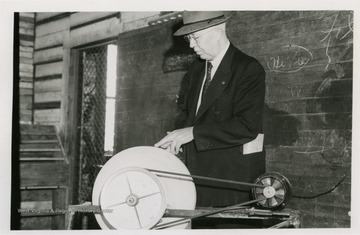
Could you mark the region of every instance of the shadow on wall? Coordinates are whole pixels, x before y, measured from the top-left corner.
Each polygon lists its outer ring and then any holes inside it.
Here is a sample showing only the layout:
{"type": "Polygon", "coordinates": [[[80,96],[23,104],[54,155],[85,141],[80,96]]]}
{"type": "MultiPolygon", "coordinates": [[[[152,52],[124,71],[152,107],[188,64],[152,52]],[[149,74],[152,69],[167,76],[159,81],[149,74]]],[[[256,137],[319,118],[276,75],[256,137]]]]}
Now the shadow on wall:
{"type": "Polygon", "coordinates": [[[353,65],[352,61],[353,57],[353,46],[351,45],[340,57],[339,61],[345,61],[347,62],[338,63],[330,67],[331,68],[322,75],[322,83],[318,86],[314,86],[314,93],[316,98],[307,102],[307,113],[324,113],[325,115],[319,117],[319,122],[324,128],[336,130],[341,138],[346,141],[351,141],[351,133],[345,130],[352,130],[352,89],[353,65]]]}
{"type": "MultiPolygon", "coordinates": [[[[164,73],[172,72],[177,71],[186,71],[189,67],[192,62],[196,57],[196,55],[193,50],[193,49],[189,47],[189,43],[185,41],[183,37],[181,36],[172,36],[172,45],[170,49],[165,52],[164,56],[163,65],[163,69],[164,73]]],[[[174,24],[171,31],[172,31],[172,35],[182,26],[182,22],[177,22],[179,23],[174,24]]]]}
{"type": "Polygon", "coordinates": [[[269,146],[274,147],[285,145],[286,146],[290,146],[297,141],[299,137],[297,132],[298,128],[301,124],[297,118],[290,115],[286,112],[280,110],[276,110],[271,108],[265,103],[264,112],[264,122],[263,120],[264,125],[263,130],[264,128],[265,140],[265,146],[269,146]]]}
{"type": "MultiPolygon", "coordinates": [[[[171,47],[164,53],[163,60],[163,72],[166,73],[181,71],[186,72],[194,60],[198,58],[192,48],[189,47],[189,43],[181,36],[172,36],[172,40],[171,47]]],[[[174,123],[174,129],[183,128],[186,117],[186,113],[184,112],[186,101],[184,97],[184,90],[188,85],[183,75],[180,82],[176,102],[177,106],[174,123]]],[[[171,36],[184,24],[180,21],[172,26],[171,31],[171,36]]]]}

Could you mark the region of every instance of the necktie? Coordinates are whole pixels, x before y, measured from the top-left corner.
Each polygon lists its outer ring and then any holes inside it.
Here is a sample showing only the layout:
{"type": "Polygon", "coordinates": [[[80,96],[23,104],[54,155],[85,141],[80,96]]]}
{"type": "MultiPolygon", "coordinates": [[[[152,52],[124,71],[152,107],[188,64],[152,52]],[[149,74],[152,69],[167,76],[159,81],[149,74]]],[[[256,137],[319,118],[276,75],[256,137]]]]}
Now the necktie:
{"type": "Polygon", "coordinates": [[[212,65],[208,60],[207,62],[207,68],[206,77],[203,89],[202,96],[202,100],[211,82],[211,73],[212,65]]]}

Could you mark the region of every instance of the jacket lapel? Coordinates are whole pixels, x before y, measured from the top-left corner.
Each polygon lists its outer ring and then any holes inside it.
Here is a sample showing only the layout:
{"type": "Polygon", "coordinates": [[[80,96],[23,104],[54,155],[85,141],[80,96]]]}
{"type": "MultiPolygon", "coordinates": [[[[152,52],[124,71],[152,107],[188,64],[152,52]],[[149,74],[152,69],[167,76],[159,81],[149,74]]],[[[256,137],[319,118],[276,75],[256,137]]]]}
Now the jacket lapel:
{"type": "Polygon", "coordinates": [[[192,95],[188,97],[190,102],[189,105],[188,110],[190,110],[190,112],[188,116],[190,117],[188,124],[190,126],[194,119],[196,114],[196,110],[198,99],[199,97],[202,84],[204,75],[205,75],[205,64],[203,61],[201,68],[196,74],[195,72],[193,79],[195,79],[194,85],[193,85],[189,94],[191,94],[192,95]]]}
{"type": "MultiPolygon", "coordinates": [[[[193,122],[194,123],[202,116],[211,105],[219,96],[224,90],[229,82],[229,81],[231,77],[231,70],[230,68],[231,62],[233,55],[233,49],[231,44],[230,46],[219,66],[217,70],[203,99],[200,106],[197,114],[193,122]]],[[[201,88],[201,84],[200,82],[200,86],[199,90],[202,89],[201,88]]],[[[199,91],[197,92],[198,98],[199,96],[199,91]]],[[[195,105],[197,104],[197,99],[195,99],[196,101],[195,105]]],[[[195,111],[196,111],[196,107],[195,106],[195,111]]]]}

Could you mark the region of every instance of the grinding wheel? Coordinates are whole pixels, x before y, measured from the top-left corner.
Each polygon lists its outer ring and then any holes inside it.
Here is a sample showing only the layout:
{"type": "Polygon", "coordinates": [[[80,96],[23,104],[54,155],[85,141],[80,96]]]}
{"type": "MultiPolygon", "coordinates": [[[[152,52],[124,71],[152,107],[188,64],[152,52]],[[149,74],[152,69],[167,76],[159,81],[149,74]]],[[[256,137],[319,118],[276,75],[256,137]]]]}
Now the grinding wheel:
{"type": "MultiPolygon", "coordinates": [[[[127,149],[115,155],[103,166],[96,179],[94,184],[92,198],[92,204],[100,206],[102,212],[95,215],[97,221],[102,229],[150,229],[155,226],[178,220],[180,218],[162,218],[165,209],[175,209],[194,210],[196,202],[196,191],[195,186],[191,177],[169,175],[165,173],[153,173],[150,169],[190,175],[190,173],[186,167],[177,157],[162,149],[153,147],[141,146],[127,149]]],[[[168,229],[185,229],[190,227],[190,220],[187,220],[180,224],[169,226],[168,229]]]]}

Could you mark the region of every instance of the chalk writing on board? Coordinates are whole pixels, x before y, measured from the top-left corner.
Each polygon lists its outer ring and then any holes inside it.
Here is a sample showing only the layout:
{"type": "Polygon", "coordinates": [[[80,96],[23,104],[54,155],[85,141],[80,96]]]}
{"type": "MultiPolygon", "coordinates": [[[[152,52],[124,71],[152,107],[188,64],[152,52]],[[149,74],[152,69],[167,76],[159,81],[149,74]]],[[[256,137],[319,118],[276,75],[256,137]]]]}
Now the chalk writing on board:
{"type": "Polygon", "coordinates": [[[282,73],[292,73],[296,72],[300,70],[313,59],[313,55],[312,54],[307,48],[297,45],[293,45],[289,44],[291,45],[286,45],[282,47],[279,54],[275,56],[269,58],[267,62],[267,66],[271,72],[272,71],[282,73]]]}
{"type": "Polygon", "coordinates": [[[333,15],[331,18],[334,18],[329,29],[321,32],[325,34],[327,34],[319,41],[322,42],[329,38],[333,37],[332,34],[333,32],[336,33],[335,37],[340,39],[341,40],[345,38],[347,36],[352,32],[353,32],[353,14],[351,11],[348,16],[347,25],[343,25],[337,26],[336,25],[338,18],[338,14],[333,15]],[[341,37],[339,36],[345,31],[341,37]]]}
{"type": "MultiPolygon", "coordinates": [[[[335,163],[340,164],[346,161],[346,157],[347,159],[350,155],[352,153],[348,150],[351,150],[351,144],[349,144],[347,140],[343,140],[341,144],[337,143],[338,147],[334,145],[334,141],[338,142],[343,139],[337,135],[339,134],[337,131],[333,130],[330,134],[330,136],[326,135],[323,140],[322,146],[321,147],[320,145],[318,150],[308,151],[294,151],[294,153],[299,154],[303,154],[307,155],[320,153],[320,154],[324,159],[326,161],[331,164],[335,163]],[[331,159],[327,157],[324,156],[326,155],[330,156],[333,155],[331,159]],[[328,145],[331,144],[331,146],[328,145]]],[[[312,149],[314,148],[309,148],[312,149]]]]}
{"type": "Polygon", "coordinates": [[[338,17],[339,15],[338,14],[334,14],[331,18],[333,18],[331,25],[329,29],[321,32],[325,34],[325,36],[318,42],[326,42],[325,51],[326,57],[327,55],[328,60],[327,64],[324,70],[326,71],[331,63],[332,61],[331,57],[329,54],[329,47],[333,38],[341,40],[345,39],[349,34],[353,32],[353,14],[351,11],[348,16],[347,25],[343,25],[337,26],[338,17]]]}
{"type": "Polygon", "coordinates": [[[290,87],[292,97],[300,97],[300,93],[301,94],[303,88],[302,85],[295,85],[290,87]]]}

